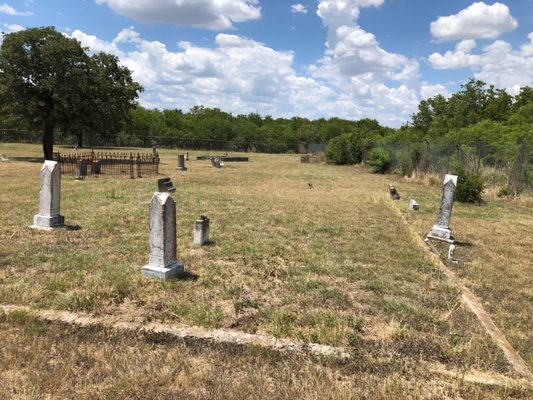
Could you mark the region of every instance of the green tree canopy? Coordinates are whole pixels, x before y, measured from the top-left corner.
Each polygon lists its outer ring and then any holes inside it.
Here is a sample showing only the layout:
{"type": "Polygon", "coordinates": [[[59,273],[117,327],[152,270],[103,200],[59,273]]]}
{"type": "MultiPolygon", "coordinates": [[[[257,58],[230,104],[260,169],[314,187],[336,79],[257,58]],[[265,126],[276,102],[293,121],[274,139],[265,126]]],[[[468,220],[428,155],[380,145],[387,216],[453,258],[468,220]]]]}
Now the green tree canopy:
{"type": "Polygon", "coordinates": [[[59,128],[77,130],[79,140],[83,132],[97,131],[109,134],[119,130],[130,109],[135,106],[135,101],[142,87],[132,80],[130,71],[126,68],[118,65],[118,59],[112,55],[101,53],[90,56],[77,40],[69,38],[58,32],[52,26],[41,28],[30,28],[23,31],[7,34],[4,38],[0,51],[0,98],[2,103],[9,104],[10,111],[26,121],[28,126],[43,131],[43,151],[45,159],[53,159],[53,151],[54,129],[59,128]]]}

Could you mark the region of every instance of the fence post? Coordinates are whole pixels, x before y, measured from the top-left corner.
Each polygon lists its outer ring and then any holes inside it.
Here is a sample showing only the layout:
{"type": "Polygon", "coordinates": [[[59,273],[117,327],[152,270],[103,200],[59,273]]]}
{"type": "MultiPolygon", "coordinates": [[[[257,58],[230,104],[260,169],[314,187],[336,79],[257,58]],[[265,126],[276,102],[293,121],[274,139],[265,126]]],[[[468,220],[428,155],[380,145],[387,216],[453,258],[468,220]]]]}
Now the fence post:
{"type": "Polygon", "coordinates": [[[134,160],[133,155],[134,154],[130,153],[130,177],[131,179],[135,179],[134,170],[134,160]]]}

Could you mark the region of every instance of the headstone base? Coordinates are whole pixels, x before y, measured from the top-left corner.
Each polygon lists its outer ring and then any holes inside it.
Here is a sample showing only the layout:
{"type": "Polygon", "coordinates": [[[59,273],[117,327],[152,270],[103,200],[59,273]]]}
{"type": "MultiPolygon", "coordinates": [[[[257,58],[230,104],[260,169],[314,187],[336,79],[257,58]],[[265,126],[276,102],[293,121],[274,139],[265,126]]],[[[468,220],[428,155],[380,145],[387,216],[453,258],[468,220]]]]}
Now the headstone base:
{"type": "Polygon", "coordinates": [[[187,167],[177,167],[176,170],[181,171],[186,171],[187,169],[187,167]]]}
{"type": "Polygon", "coordinates": [[[177,261],[165,267],[156,266],[150,265],[145,265],[142,269],[142,275],[145,277],[162,281],[164,281],[176,278],[184,272],[184,263],[177,261]]]}
{"type": "Polygon", "coordinates": [[[59,214],[54,216],[44,216],[39,214],[34,216],[33,223],[30,227],[34,229],[46,230],[50,230],[54,228],[64,227],[64,216],[59,214]]]}
{"type": "Polygon", "coordinates": [[[432,229],[427,236],[427,238],[438,240],[449,243],[453,244],[455,241],[451,234],[452,233],[451,229],[442,227],[443,226],[434,225],[432,229]]]}

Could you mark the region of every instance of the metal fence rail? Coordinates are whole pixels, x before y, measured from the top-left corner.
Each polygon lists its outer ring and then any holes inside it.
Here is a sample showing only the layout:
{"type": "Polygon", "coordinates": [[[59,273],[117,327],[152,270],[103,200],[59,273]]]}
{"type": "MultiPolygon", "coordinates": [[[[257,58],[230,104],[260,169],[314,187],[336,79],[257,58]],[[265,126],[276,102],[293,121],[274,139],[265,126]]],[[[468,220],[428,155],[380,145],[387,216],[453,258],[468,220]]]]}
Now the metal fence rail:
{"type": "Polygon", "coordinates": [[[119,153],[97,152],[92,151],[84,153],[80,152],[72,153],[54,153],[54,160],[60,164],[61,174],[67,175],[78,176],[76,177],[107,175],[114,176],[128,176],[132,178],[157,175],[159,172],[160,159],[158,153],[150,154],[119,153]]]}

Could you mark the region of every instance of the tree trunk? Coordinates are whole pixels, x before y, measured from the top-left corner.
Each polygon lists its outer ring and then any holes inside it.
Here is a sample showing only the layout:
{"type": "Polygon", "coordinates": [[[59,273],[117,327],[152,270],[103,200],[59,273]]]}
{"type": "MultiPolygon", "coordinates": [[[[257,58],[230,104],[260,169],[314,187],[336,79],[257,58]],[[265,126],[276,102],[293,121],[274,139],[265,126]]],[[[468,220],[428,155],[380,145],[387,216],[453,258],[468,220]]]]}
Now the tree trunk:
{"type": "Polygon", "coordinates": [[[54,130],[54,122],[50,121],[45,121],[44,127],[43,142],[43,151],[45,160],[53,160],[53,152],[54,130]]]}
{"type": "Polygon", "coordinates": [[[83,148],[83,134],[80,130],[77,135],[77,148],[83,148]]]}

